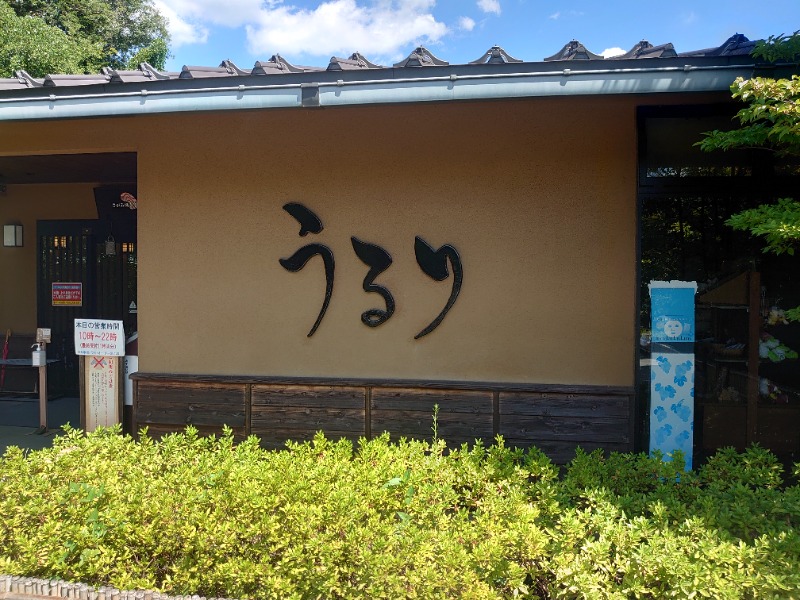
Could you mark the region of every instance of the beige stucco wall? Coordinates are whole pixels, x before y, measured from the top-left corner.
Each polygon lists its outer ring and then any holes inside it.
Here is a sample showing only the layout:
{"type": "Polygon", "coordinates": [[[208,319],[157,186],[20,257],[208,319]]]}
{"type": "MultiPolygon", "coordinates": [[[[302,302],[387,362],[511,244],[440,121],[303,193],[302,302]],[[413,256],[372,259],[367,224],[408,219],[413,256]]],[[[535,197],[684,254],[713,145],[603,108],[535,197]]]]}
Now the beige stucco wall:
{"type": "Polygon", "coordinates": [[[40,219],[97,219],[92,184],[38,184],[34,185],[9,185],[0,197],[0,224],[23,224],[23,246],[18,248],[0,247],[0,328],[4,331],[9,328],[16,333],[33,333],[37,327],[36,288],[36,222],[40,219]]]}
{"type": "Polygon", "coordinates": [[[0,125],[0,153],[132,150],[138,152],[138,210],[140,368],[146,372],[428,379],[589,384],[633,385],[636,261],[636,97],[585,99],[537,99],[499,102],[226,113],[0,125]],[[465,270],[460,298],[438,329],[421,340],[412,338],[440,312],[448,297],[452,279],[437,283],[422,273],[414,259],[414,237],[418,234],[436,247],[449,242],[459,250],[465,270]],[[377,294],[364,294],[361,285],[368,268],[353,253],[350,235],[384,247],[395,261],[376,281],[393,292],[397,308],[389,322],[372,330],[361,323],[360,312],[384,304],[377,294]],[[334,293],[328,312],[313,338],[306,337],[323,301],[324,279],[320,257],[313,258],[300,273],[287,273],[277,261],[314,241],[330,246],[337,260],[334,293]],[[299,224],[280,207],[290,201],[303,203],[318,214],[325,226],[321,235],[298,236],[299,224]]]}

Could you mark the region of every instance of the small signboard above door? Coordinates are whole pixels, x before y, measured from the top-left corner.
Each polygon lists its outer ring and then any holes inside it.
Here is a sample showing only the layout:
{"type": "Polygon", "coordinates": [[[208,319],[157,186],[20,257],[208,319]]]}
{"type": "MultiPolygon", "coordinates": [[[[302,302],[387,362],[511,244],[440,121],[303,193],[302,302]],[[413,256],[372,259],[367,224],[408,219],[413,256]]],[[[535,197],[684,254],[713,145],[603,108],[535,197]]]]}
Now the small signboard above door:
{"type": "Polygon", "coordinates": [[[82,294],[83,290],[81,282],[53,282],[51,294],[52,300],[52,306],[82,306],[82,294]]]}

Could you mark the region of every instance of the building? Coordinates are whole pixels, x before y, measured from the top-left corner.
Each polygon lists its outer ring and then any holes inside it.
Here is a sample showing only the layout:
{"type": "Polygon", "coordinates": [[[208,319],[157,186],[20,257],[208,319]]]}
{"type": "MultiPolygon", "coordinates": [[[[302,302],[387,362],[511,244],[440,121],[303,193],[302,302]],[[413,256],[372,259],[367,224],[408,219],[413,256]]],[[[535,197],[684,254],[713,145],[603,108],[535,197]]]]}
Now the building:
{"type": "MultiPolygon", "coordinates": [[[[24,230],[23,246],[2,248],[0,328],[31,334],[37,327],[52,327],[53,385],[77,387],[71,322],[79,317],[118,318],[140,341],[132,422],[157,434],[191,424],[210,432],[229,424],[238,435],[257,434],[270,446],[323,431],[333,436],[428,436],[437,404],[439,434],[454,443],[504,436],[509,444],[540,447],[558,461],[567,461],[577,447],[625,451],[646,448],[649,418],[646,361],[647,282],[651,279],[693,279],[710,289],[729,275],[752,272],[752,253],[720,224],[731,207],[749,205],[768,180],[771,194],[793,181],[752,155],[707,155],[692,146],[702,131],[731,126],[730,84],[739,76],[787,71],[755,63],[750,41],[737,34],[717,48],[685,53],[643,42],[621,57],[602,59],[574,41],[544,61],[522,62],[495,46],[473,63],[452,66],[421,47],[393,67],[377,66],[359,54],[332,59],[327,68],[297,67],[278,55],[244,70],[225,60],[219,67],[184,67],[180,73],[161,73],[145,64],[135,71],[34,79],[23,73],[0,82],[0,222],[24,230]],[[665,225],[702,219],[714,205],[713,232],[702,243],[665,225]],[[683,201],[702,197],[703,210],[692,212],[683,201]],[[664,215],[685,209],[685,220],[664,215]]],[[[718,403],[720,390],[737,387],[732,410],[695,429],[696,443],[703,446],[703,431],[742,430],[741,442],[772,438],[782,451],[798,450],[796,390],[787,405],[767,405],[741,385],[722,380],[721,362],[703,377],[698,362],[697,387],[718,403]],[[749,419],[763,408],[774,411],[760,430],[749,419]]],[[[800,303],[796,277],[765,283],[767,297],[800,303]]],[[[712,314],[697,321],[736,337],[751,335],[730,310],[721,325],[712,314]]],[[[784,388],[797,390],[796,376],[778,376],[784,388]]]]}

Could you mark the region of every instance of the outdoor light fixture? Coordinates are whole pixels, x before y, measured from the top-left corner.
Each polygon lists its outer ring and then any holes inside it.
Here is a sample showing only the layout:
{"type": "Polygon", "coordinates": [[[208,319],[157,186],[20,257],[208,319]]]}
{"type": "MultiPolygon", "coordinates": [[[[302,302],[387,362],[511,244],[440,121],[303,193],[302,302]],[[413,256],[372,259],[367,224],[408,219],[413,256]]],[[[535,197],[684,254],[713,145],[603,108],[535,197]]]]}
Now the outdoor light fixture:
{"type": "Polygon", "coordinates": [[[104,244],[104,254],[107,256],[116,256],[116,243],[114,237],[110,234],[104,244]]]}
{"type": "Polygon", "coordinates": [[[23,247],[23,226],[15,224],[3,225],[3,245],[6,247],[23,247]]]}

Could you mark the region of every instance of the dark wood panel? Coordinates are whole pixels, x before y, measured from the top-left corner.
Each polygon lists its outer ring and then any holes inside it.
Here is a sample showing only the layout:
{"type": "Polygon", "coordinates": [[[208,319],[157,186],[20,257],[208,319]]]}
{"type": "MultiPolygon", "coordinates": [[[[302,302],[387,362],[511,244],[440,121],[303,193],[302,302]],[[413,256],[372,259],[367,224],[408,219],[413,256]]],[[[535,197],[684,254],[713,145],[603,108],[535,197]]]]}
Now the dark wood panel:
{"type": "Polygon", "coordinates": [[[211,383],[267,385],[352,387],[427,389],[433,390],[506,391],[577,394],[616,395],[631,395],[635,392],[633,386],[576,385],[554,384],[518,383],[474,381],[419,380],[352,378],[322,378],[300,377],[258,376],[235,376],[155,373],[137,372],[130,377],[136,381],[160,382],[211,383]]]}
{"type": "Polygon", "coordinates": [[[344,408],[364,408],[365,404],[366,390],[362,387],[308,386],[270,385],[252,385],[252,407],[281,406],[290,406],[314,408],[328,408],[333,406],[344,408]]]}
{"type": "Polygon", "coordinates": [[[500,415],[500,432],[504,437],[516,439],[528,439],[537,444],[546,440],[550,441],[557,440],[579,443],[614,443],[627,444],[631,442],[629,431],[629,421],[625,419],[598,417],[592,418],[558,417],[529,417],[523,418],[517,415],[500,415]]]}
{"type": "Polygon", "coordinates": [[[595,417],[595,416],[627,418],[631,410],[631,396],[605,396],[588,394],[530,393],[499,393],[500,415],[509,414],[524,416],[595,417]]]}
{"type": "Polygon", "coordinates": [[[280,448],[289,439],[297,441],[310,440],[320,429],[330,438],[345,437],[354,441],[363,436],[389,432],[392,437],[432,438],[434,404],[439,406],[437,424],[439,437],[454,445],[481,439],[490,444],[498,430],[510,445],[524,447],[539,446],[556,462],[570,460],[577,446],[623,451],[632,449],[630,429],[633,393],[631,389],[596,386],[516,386],[509,384],[482,385],[463,382],[451,388],[443,387],[443,382],[424,382],[419,387],[398,385],[394,382],[382,382],[378,385],[368,380],[326,380],[326,384],[311,383],[311,379],[243,378],[215,378],[211,376],[178,376],[135,374],[137,426],[150,425],[170,430],[181,430],[187,422],[217,432],[225,421],[239,431],[259,436],[264,447],[280,448]]]}
{"type": "Polygon", "coordinates": [[[137,430],[147,426],[150,432],[173,431],[181,431],[189,424],[206,433],[221,433],[224,425],[233,428],[236,435],[243,436],[247,435],[246,386],[239,384],[227,384],[174,382],[164,381],[154,382],[136,381],[136,398],[134,406],[134,422],[137,430]]]}
{"type": "MultiPolygon", "coordinates": [[[[389,432],[393,438],[401,436],[409,436],[419,438],[432,438],[433,414],[429,414],[414,412],[394,411],[385,413],[374,414],[371,424],[373,435],[378,435],[384,432],[389,432]]],[[[487,441],[494,439],[491,419],[467,421],[460,419],[455,415],[445,415],[440,412],[437,421],[437,432],[438,436],[448,441],[473,441],[476,437],[487,441]]]]}
{"type": "Polygon", "coordinates": [[[447,390],[431,390],[412,388],[388,389],[375,387],[372,392],[371,410],[428,410],[432,413],[433,404],[439,404],[440,410],[445,410],[450,413],[492,414],[492,394],[483,391],[447,390]]]}
{"type": "Polygon", "coordinates": [[[251,433],[261,438],[263,447],[282,447],[286,440],[302,441],[311,440],[319,430],[332,439],[343,437],[354,440],[365,435],[365,405],[366,389],[356,387],[264,385],[252,385],[251,433]]]}
{"type": "Polygon", "coordinates": [[[231,427],[246,427],[246,416],[244,410],[232,410],[230,405],[218,405],[186,403],[154,406],[142,405],[137,410],[137,421],[140,426],[151,423],[218,426],[227,425],[231,427]]]}
{"type": "Polygon", "coordinates": [[[244,409],[248,387],[244,384],[212,383],[207,382],[199,383],[180,381],[161,381],[157,382],[139,381],[137,386],[139,403],[148,402],[155,402],[163,404],[202,403],[219,404],[230,403],[234,409],[240,406],[244,409]]]}
{"type": "Polygon", "coordinates": [[[277,428],[308,430],[315,431],[329,429],[364,432],[364,412],[363,407],[360,409],[330,408],[286,407],[265,409],[261,407],[254,407],[252,413],[252,431],[265,431],[272,427],[277,428]]]}
{"type": "Polygon", "coordinates": [[[438,390],[403,388],[398,389],[376,388],[372,390],[370,408],[371,420],[370,424],[373,435],[388,431],[393,438],[404,436],[425,439],[431,439],[434,414],[434,406],[438,404],[437,430],[438,436],[453,444],[472,442],[477,438],[490,442],[493,438],[493,396],[491,392],[462,390],[438,390]]]}

